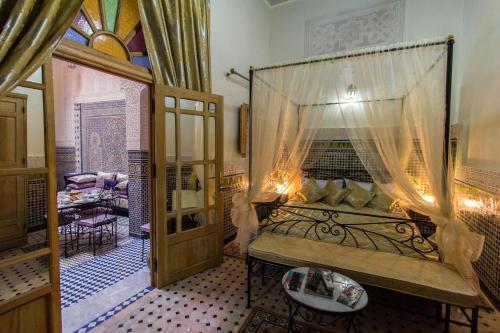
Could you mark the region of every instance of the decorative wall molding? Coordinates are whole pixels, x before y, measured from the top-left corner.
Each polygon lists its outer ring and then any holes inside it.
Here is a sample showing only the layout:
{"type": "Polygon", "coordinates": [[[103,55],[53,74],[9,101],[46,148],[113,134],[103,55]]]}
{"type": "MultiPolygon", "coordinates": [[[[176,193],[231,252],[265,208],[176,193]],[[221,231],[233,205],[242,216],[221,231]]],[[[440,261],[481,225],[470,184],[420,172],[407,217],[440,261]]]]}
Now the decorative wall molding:
{"type": "Polygon", "coordinates": [[[362,10],[354,11],[340,16],[314,18],[306,22],[305,41],[305,56],[312,56],[346,51],[378,45],[389,44],[402,41],[403,37],[404,1],[399,0],[390,3],[362,10]]]}

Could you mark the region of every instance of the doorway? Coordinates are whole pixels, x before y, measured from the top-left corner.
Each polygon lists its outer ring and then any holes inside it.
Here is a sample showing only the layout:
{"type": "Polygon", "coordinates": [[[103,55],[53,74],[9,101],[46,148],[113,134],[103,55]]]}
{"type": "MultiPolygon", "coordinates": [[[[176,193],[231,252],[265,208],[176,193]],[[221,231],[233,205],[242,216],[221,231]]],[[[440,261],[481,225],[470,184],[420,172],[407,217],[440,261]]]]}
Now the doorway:
{"type": "Polygon", "coordinates": [[[63,331],[76,331],[118,304],[151,286],[151,275],[148,267],[150,248],[151,197],[149,167],[150,143],[150,90],[149,85],[63,60],[53,59],[54,104],[57,182],[57,197],[59,221],[61,300],[63,331]]]}

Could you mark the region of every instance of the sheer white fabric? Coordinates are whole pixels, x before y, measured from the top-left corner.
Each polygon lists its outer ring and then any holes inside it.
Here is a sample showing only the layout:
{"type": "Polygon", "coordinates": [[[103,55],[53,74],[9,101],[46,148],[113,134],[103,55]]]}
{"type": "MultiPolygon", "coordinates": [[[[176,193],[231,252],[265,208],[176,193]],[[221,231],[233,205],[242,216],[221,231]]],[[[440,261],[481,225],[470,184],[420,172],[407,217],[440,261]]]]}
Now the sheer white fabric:
{"type": "Polygon", "coordinates": [[[438,227],[434,238],[446,262],[454,265],[467,280],[475,287],[479,286],[471,261],[477,260],[482,250],[484,237],[471,232],[455,216],[453,196],[453,173],[450,155],[445,156],[445,98],[446,44],[419,49],[412,49],[393,52],[389,54],[379,53],[371,56],[344,60],[345,64],[351,68],[351,76],[343,84],[352,84],[363,88],[358,90],[356,100],[351,103],[339,105],[347,133],[362,162],[376,183],[389,195],[400,200],[401,205],[428,216],[438,227]],[[402,96],[396,99],[388,99],[383,96],[402,96]],[[445,157],[449,160],[448,170],[445,169],[445,157]],[[402,89],[405,93],[400,95],[402,89]]]}
{"type": "Polygon", "coordinates": [[[324,99],[329,90],[322,88],[330,82],[328,76],[321,74],[322,69],[328,67],[328,63],[319,63],[296,67],[284,68],[276,70],[262,71],[254,75],[252,102],[252,134],[253,142],[251,154],[256,157],[251,166],[251,181],[248,193],[233,196],[232,223],[239,227],[237,238],[242,253],[246,252],[249,241],[256,231],[258,226],[257,216],[252,202],[262,193],[268,191],[276,191],[282,193],[290,192],[298,185],[301,174],[301,165],[306,157],[323,115],[323,111],[326,107],[314,107],[316,101],[324,99]]]}
{"type": "MultiPolygon", "coordinates": [[[[367,170],[374,180],[387,194],[400,201],[400,205],[407,207],[430,217],[437,226],[435,240],[446,262],[452,264],[474,286],[479,286],[471,261],[477,260],[482,250],[483,237],[471,232],[455,217],[451,160],[448,170],[444,170],[445,104],[446,44],[412,48],[396,51],[387,50],[407,46],[401,43],[390,47],[362,50],[363,55],[348,57],[335,61],[322,59],[304,64],[257,71],[254,73],[252,101],[252,157],[250,190],[247,195],[234,196],[233,223],[239,227],[238,238],[241,252],[245,252],[252,235],[258,228],[257,216],[251,202],[265,190],[293,191],[303,163],[319,127],[343,127],[367,170]],[[324,125],[327,120],[338,122],[324,125]]],[[[436,40],[421,42],[428,45],[436,40]]]]}

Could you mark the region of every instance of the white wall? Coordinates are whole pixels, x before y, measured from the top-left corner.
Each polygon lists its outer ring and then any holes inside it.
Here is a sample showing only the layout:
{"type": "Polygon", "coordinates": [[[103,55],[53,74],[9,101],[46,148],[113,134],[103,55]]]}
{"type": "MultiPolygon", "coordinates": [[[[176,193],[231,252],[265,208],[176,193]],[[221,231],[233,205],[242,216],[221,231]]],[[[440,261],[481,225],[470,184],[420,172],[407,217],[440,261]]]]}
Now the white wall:
{"type": "MultiPolygon", "coordinates": [[[[305,53],[304,47],[306,22],[315,18],[341,15],[383,4],[393,2],[394,0],[298,0],[290,4],[276,7],[271,10],[270,62],[276,62],[305,58],[305,53]]],[[[405,7],[403,41],[412,41],[427,38],[445,36],[451,34],[455,35],[457,41],[454,62],[454,79],[452,109],[452,123],[456,122],[458,106],[457,100],[458,96],[459,79],[462,75],[461,58],[463,44],[461,40],[464,5],[464,0],[407,0],[403,2],[405,7]]]]}
{"type": "Polygon", "coordinates": [[[500,172],[500,154],[498,150],[498,142],[500,142],[500,58],[498,54],[498,45],[500,45],[500,0],[475,0],[465,2],[464,30],[463,34],[464,44],[463,75],[461,79],[462,85],[460,91],[460,120],[464,131],[463,154],[463,164],[485,170],[500,172]]]}
{"type": "Polygon", "coordinates": [[[45,156],[44,127],[44,99],[42,90],[20,87],[16,87],[12,92],[26,95],[27,97],[26,117],[27,133],[27,147],[28,167],[43,167],[44,162],[40,165],[31,165],[31,160],[36,159],[43,161],[45,156]]]}
{"type": "Polygon", "coordinates": [[[455,36],[455,40],[453,62],[452,96],[451,107],[451,124],[458,122],[459,99],[459,90],[463,73],[463,54],[468,51],[464,48],[465,43],[462,36],[464,15],[464,3],[471,0],[406,0],[405,11],[404,40],[409,41],[432,37],[446,36],[451,34],[455,36]]]}
{"type": "Polygon", "coordinates": [[[238,133],[239,106],[243,103],[248,103],[248,82],[236,77],[226,78],[225,74],[231,67],[248,76],[249,65],[264,65],[269,63],[269,54],[270,11],[263,0],[211,0],[211,49],[212,71],[212,89],[213,93],[224,95],[224,150],[225,168],[230,170],[241,171],[246,168],[247,160],[242,158],[237,149],[238,133]]]}

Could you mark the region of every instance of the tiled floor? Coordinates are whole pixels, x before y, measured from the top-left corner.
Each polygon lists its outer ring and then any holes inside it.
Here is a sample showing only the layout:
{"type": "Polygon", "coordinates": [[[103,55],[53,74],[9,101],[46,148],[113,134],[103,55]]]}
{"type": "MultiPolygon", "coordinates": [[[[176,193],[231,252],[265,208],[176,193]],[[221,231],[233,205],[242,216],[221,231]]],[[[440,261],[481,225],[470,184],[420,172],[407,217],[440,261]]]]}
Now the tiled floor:
{"type": "MultiPolygon", "coordinates": [[[[133,301],[129,300],[96,317],[88,324],[83,326],[78,332],[230,332],[237,332],[250,312],[246,307],[246,285],[245,262],[237,258],[226,256],[221,266],[198,274],[163,289],[155,289],[145,288],[133,297],[133,301]]],[[[434,316],[434,307],[425,301],[416,300],[409,302],[403,298],[395,300],[393,295],[375,290],[371,294],[371,304],[359,318],[358,331],[365,333],[377,332],[418,333],[441,333],[444,326],[436,324],[434,316]]],[[[282,297],[279,284],[270,281],[263,287],[257,279],[253,281],[255,287],[252,293],[253,304],[277,313],[287,314],[287,310],[282,297]]],[[[500,332],[500,323],[499,314],[480,311],[479,333],[493,333],[500,332]]],[[[465,328],[452,325],[452,333],[470,332],[465,328]]],[[[459,318],[459,314],[454,311],[454,317],[459,318]]]]}
{"type": "MultiPolygon", "coordinates": [[[[16,296],[42,286],[49,282],[49,266],[47,257],[42,257],[27,262],[21,263],[6,267],[0,269],[0,302],[8,300],[16,296]]],[[[0,252],[0,260],[12,259],[16,257],[38,249],[45,246],[46,237],[44,231],[28,232],[28,243],[20,247],[8,249],[0,252]]]]}
{"type": "Polygon", "coordinates": [[[0,271],[0,303],[23,293],[41,287],[49,282],[49,268],[48,261],[44,258],[38,258],[28,262],[15,264],[9,267],[1,268],[0,271]]]}
{"type": "MultiPolygon", "coordinates": [[[[81,242],[82,246],[78,252],[69,251],[71,255],[67,257],[62,256],[60,261],[61,267],[61,303],[63,311],[63,332],[72,332],[89,323],[97,316],[107,312],[114,307],[150,285],[149,271],[146,260],[142,260],[141,249],[143,240],[134,238],[128,236],[128,218],[120,217],[118,223],[118,248],[111,244],[99,248],[96,257],[89,248],[85,239],[81,242]]],[[[145,258],[149,248],[149,241],[145,241],[145,258]]]]}

